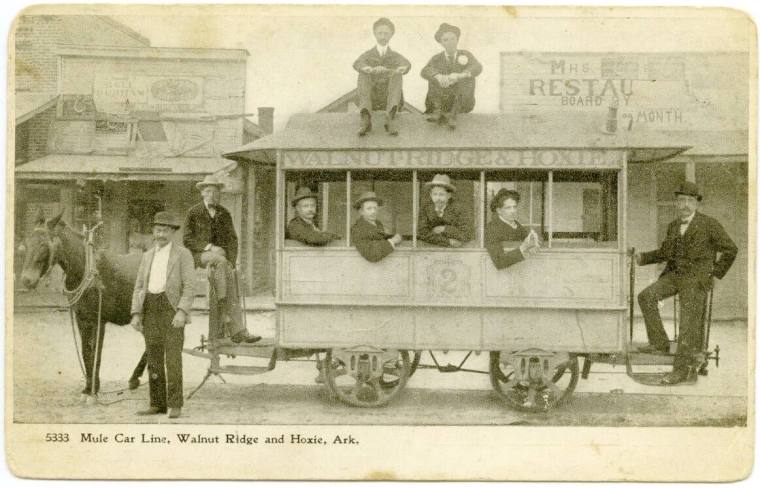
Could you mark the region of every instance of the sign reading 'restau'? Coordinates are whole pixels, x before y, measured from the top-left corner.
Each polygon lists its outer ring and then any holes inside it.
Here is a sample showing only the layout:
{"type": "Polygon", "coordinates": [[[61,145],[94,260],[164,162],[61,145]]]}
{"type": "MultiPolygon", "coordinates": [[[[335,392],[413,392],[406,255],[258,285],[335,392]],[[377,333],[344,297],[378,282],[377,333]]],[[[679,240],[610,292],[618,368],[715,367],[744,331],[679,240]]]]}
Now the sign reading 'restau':
{"type": "Polygon", "coordinates": [[[518,168],[522,167],[549,168],[623,168],[626,151],[618,150],[585,150],[563,149],[507,150],[474,149],[472,150],[398,150],[376,151],[362,150],[340,151],[329,150],[311,151],[283,151],[281,164],[283,168],[312,168],[316,169],[331,168],[435,168],[441,167],[464,168],[518,168]]]}

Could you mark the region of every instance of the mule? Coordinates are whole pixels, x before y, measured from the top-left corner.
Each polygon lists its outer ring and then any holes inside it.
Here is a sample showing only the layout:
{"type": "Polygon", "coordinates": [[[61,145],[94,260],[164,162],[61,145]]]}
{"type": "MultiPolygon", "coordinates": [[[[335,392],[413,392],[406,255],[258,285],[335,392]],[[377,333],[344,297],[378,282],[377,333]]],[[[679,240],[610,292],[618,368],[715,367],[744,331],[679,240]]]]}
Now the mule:
{"type": "MultiPolygon", "coordinates": [[[[121,326],[129,324],[131,317],[130,311],[132,295],[141,256],[137,254],[117,255],[97,250],[94,253],[94,263],[99,279],[81,295],[81,299],[73,305],[81,341],[81,352],[85,370],[86,382],[81,394],[96,396],[100,388],[99,376],[106,321],[121,326]],[[102,301],[100,327],[98,329],[98,314],[99,298],[98,285],[102,290],[102,301]]],[[[41,213],[37,217],[33,231],[23,242],[26,250],[21,276],[21,283],[29,289],[34,289],[42,277],[46,276],[54,265],[60,266],[65,274],[65,289],[75,290],[85,277],[86,245],[85,237],[71,228],[61,219],[62,213],[46,221],[41,213]]],[[[136,389],[147,364],[147,358],[144,352],[129,380],[129,389],[136,389]]]]}

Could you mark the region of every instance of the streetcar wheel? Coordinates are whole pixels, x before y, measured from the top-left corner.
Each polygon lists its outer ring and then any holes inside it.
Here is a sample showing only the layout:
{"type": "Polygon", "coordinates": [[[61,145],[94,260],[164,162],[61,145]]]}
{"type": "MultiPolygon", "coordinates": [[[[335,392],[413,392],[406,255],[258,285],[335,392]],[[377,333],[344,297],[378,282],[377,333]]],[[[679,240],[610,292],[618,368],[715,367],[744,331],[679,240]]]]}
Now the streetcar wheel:
{"type": "Polygon", "coordinates": [[[360,407],[378,407],[388,404],[403,389],[409,376],[410,366],[409,355],[407,351],[384,351],[380,354],[373,352],[340,351],[330,350],[326,353],[323,365],[327,388],[343,402],[350,405],[360,407]],[[363,368],[362,364],[371,365],[376,358],[380,358],[377,369],[369,368],[363,368]]]}
{"type": "MultiPolygon", "coordinates": [[[[551,370],[544,373],[543,377],[550,380],[537,381],[528,379],[523,370],[517,372],[517,368],[524,364],[531,364],[529,356],[505,355],[498,351],[491,351],[490,356],[489,374],[493,388],[511,407],[517,410],[531,412],[546,412],[566,402],[572,394],[577,384],[579,377],[579,367],[577,357],[573,355],[563,355],[556,353],[552,365],[551,370]]],[[[540,361],[532,364],[541,364],[540,361]]]]}

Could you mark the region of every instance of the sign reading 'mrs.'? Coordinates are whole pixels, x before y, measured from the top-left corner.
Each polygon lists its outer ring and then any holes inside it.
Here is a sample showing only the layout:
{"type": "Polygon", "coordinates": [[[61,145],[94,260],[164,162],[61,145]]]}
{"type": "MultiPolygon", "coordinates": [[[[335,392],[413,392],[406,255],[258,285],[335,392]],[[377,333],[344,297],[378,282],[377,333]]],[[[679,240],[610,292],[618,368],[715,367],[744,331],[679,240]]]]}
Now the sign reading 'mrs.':
{"type": "Polygon", "coordinates": [[[399,150],[377,151],[363,150],[341,151],[322,150],[318,151],[285,151],[282,155],[282,167],[290,169],[301,168],[325,169],[330,168],[422,168],[431,167],[474,168],[516,168],[525,167],[548,168],[622,168],[625,158],[625,151],[617,150],[582,150],[560,149],[525,150],[399,150]]]}
{"type": "Polygon", "coordinates": [[[525,111],[560,111],[605,110],[610,106],[617,106],[621,125],[643,125],[666,129],[746,130],[748,99],[747,84],[736,81],[748,79],[748,54],[739,52],[693,53],[569,53],[503,52],[501,56],[501,87],[500,110],[504,112],[525,111]]]}

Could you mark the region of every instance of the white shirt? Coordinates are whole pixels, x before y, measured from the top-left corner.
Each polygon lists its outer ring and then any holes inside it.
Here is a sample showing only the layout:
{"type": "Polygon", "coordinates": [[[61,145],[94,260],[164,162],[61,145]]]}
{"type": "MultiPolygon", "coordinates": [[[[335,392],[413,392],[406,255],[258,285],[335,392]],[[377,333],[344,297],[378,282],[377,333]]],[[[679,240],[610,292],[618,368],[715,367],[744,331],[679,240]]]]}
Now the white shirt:
{"type": "Polygon", "coordinates": [[[696,211],[684,220],[681,220],[680,229],[680,235],[684,235],[690,223],[693,219],[695,215],[696,211]]]}
{"type": "Polygon", "coordinates": [[[437,207],[435,207],[435,211],[439,217],[440,218],[442,218],[444,213],[447,206],[447,204],[444,204],[440,209],[437,207]]]}
{"type": "Polygon", "coordinates": [[[206,205],[207,210],[212,218],[214,218],[216,213],[216,209],[211,205],[213,204],[209,204],[205,202],[204,203],[205,207],[206,205]]]}
{"type": "Polygon", "coordinates": [[[388,48],[388,45],[382,46],[378,44],[377,46],[376,44],[376,48],[380,56],[385,56],[386,52],[388,48]]]}
{"type": "Polygon", "coordinates": [[[164,292],[167,278],[167,271],[170,252],[172,244],[170,243],[161,248],[155,248],[148,281],[148,293],[156,294],[164,292]]]}
{"type": "Polygon", "coordinates": [[[517,229],[517,221],[511,222],[508,221],[497,214],[497,215],[500,220],[508,225],[514,229],[517,229]]]}

